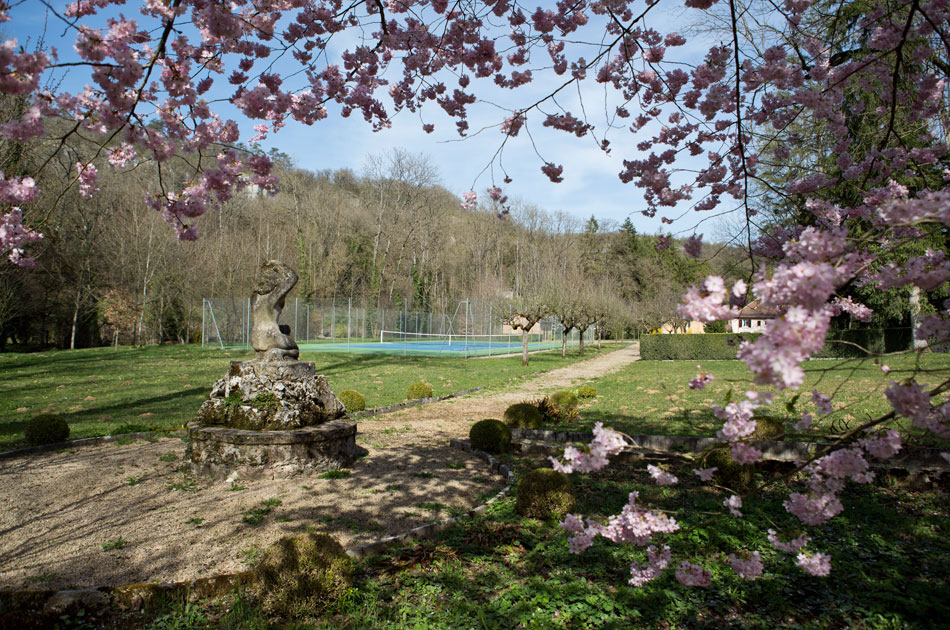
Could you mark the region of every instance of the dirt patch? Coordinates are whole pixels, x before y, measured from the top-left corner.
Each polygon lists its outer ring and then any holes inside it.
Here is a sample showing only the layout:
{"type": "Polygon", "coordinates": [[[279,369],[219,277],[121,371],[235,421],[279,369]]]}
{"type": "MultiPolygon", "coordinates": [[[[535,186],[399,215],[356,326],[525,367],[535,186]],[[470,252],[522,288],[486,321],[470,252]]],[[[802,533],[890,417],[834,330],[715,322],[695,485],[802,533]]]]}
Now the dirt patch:
{"type": "Polygon", "coordinates": [[[118,445],[114,443],[0,462],[0,588],[75,588],[155,581],[178,581],[245,569],[268,544],[283,536],[306,531],[330,532],[347,548],[365,544],[478,505],[501,488],[505,480],[491,473],[479,458],[448,447],[449,438],[466,437],[472,421],[501,415],[507,405],[617,370],[638,358],[635,345],[496,390],[360,420],[357,443],[369,452],[352,466],[349,477],[239,480],[236,484],[195,480],[181,472],[185,443],[171,438],[118,445]]]}

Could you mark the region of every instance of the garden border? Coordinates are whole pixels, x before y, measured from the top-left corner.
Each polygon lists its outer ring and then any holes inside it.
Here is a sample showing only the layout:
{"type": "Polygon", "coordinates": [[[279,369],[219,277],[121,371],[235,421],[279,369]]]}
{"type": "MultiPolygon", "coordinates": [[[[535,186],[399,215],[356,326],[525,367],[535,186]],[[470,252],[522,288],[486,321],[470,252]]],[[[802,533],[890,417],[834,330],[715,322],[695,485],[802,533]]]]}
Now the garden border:
{"type": "MultiPolygon", "coordinates": [[[[685,451],[698,452],[708,447],[725,444],[721,439],[683,436],[628,435],[634,442],[623,451],[627,453],[641,451],[656,451],[673,454],[681,454],[685,451]]],[[[894,456],[878,463],[876,467],[893,468],[904,468],[908,470],[932,470],[944,472],[950,471],[950,464],[940,456],[942,449],[926,447],[905,447],[894,456]]],[[[749,442],[762,451],[762,459],[793,462],[806,460],[814,455],[816,449],[832,445],[825,442],[815,442],[761,440],[749,442]]],[[[534,440],[561,444],[571,442],[589,443],[594,437],[591,432],[559,431],[512,428],[512,437],[521,440],[534,440]]]]}

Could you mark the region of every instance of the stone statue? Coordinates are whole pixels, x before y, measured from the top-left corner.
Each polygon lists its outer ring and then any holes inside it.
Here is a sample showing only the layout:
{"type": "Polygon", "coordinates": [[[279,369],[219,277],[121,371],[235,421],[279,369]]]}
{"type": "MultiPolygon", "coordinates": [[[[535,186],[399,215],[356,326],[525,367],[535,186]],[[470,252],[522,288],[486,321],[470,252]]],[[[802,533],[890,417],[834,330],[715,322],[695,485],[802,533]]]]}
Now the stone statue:
{"type": "Polygon", "coordinates": [[[299,356],[299,349],[289,332],[289,326],[279,326],[278,320],[285,303],[285,297],[295,285],[298,279],[297,274],[286,265],[277,261],[267,261],[261,267],[261,280],[255,288],[251,300],[251,308],[253,316],[253,325],[250,336],[250,341],[256,353],[256,359],[266,361],[296,360],[299,356]]]}
{"type": "Polygon", "coordinates": [[[334,394],[324,376],[316,374],[315,363],[297,360],[300,352],[287,326],[278,325],[278,320],[288,294],[298,280],[297,273],[279,261],[268,261],[261,267],[261,279],[250,301],[253,319],[250,341],[257,354],[253,360],[231,362],[227,375],[214,383],[209,397],[199,408],[196,418],[186,426],[190,439],[186,457],[196,475],[234,480],[239,476],[289,476],[338,468],[352,464],[360,452],[355,442],[356,424],[341,418],[346,412],[344,405],[334,394]]]}

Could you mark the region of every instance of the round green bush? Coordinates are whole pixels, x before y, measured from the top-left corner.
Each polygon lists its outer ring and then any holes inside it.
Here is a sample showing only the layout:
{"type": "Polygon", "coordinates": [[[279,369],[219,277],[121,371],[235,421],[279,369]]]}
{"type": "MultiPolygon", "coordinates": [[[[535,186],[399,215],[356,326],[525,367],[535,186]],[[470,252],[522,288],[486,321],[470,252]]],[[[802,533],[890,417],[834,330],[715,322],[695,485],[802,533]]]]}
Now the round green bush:
{"type": "Polygon", "coordinates": [[[289,618],[304,616],[318,615],[351,589],[353,565],[340,543],[328,535],[308,533],[297,537],[285,537],[267,549],[254,569],[252,583],[262,607],[266,612],[289,618]]]}
{"type": "Polygon", "coordinates": [[[429,398],[433,396],[433,390],[430,384],[422,382],[411,384],[407,390],[407,399],[412,400],[416,399],[429,398]]]}
{"type": "Polygon", "coordinates": [[[561,390],[552,394],[549,398],[549,400],[557,416],[561,420],[574,420],[577,416],[577,409],[579,402],[577,395],[573,392],[569,390],[561,390]]]}
{"type": "Polygon", "coordinates": [[[347,389],[349,390],[343,390],[336,395],[344,405],[347,412],[357,412],[365,410],[366,404],[364,396],[357,391],[347,389]]]}
{"type": "Polygon", "coordinates": [[[540,468],[527,473],[520,481],[517,492],[516,510],[518,514],[528,517],[545,520],[554,517],[561,519],[575,506],[575,499],[573,485],[569,476],[548,468],[540,468]]]}
{"type": "Polygon", "coordinates": [[[717,447],[709,450],[701,457],[702,467],[707,468],[715,467],[719,469],[714,474],[715,482],[728,488],[738,491],[742,491],[751,488],[753,482],[754,464],[740,464],[735,461],[727,448],[717,447]]]}
{"type": "Polygon", "coordinates": [[[505,410],[503,417],[504,422],[511,428],[537,429],[543,424],[543,418],[542,414],[535,405],[528,403],[518,403],[510,406],[505,410]]]}
{"type": "Polygon", "coordinates": [[[29,419],[24,425],[24,438],[27,443],[34,446],[64,442],[68,439],[70,432],[69,426],[65,419],[56,414],[42,414],[29,419]]]}
{"type": "Polygon", "coordinates": [[[470,430],[469,439],[473,449],[496,454],[509,452],[511,448],[511,431],[505,424],[496,419],[486,419],[475,423],[470,430]]]}
{"type": "Polygon", "coordinates": [[[577,389],[576,394],[579,399],[590,399],[595,398],[597,394],[596,389],[592,386],[588,385],[584,385],[577,389]]]}
{"type": "Polygon", "coordinates": [[[766,440],[774,440],[785,433],[784,423],[782,419],[772,416],[762,416],[760,417],[755,417],[756,423],[756,427],[755,431],[752,435],[753,439],[766,440]]]}

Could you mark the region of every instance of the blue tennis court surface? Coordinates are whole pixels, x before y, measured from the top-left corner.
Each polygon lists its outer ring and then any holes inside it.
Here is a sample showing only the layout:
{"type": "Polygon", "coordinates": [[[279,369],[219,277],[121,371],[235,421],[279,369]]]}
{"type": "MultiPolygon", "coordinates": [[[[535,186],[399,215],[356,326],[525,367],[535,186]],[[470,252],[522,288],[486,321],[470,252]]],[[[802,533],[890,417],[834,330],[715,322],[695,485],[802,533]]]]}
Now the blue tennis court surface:
{"type": "MultiPolygon", "coordinates": [[[[522,352],[522,344],[520,339],[512,339],[511,343],[494,341],[490,342],[459,339],[453,338],[451,342],[447,341],[412,340],[379,342],[323,343],[299,343],[300,351],[323,352],[343,352],[436,355],[445,354],[455,356],[482,356],[522,352]]],[[[529,342],[528,351],[534,351],[552,349],[561,347],[558,341],[544,341],[542,342],[529,342]]]]}

